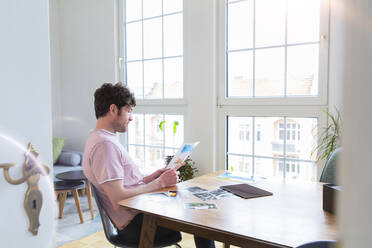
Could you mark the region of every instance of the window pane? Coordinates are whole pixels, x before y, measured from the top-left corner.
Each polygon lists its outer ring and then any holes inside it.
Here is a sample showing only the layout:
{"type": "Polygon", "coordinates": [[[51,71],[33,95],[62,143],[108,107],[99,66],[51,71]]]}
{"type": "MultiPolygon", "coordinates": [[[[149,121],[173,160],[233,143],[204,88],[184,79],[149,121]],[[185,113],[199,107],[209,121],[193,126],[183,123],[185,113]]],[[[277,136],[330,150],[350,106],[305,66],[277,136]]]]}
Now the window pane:
{"type": "Polygon", "coordinates": [[[164,59],[164,97],[167,98],[182,98],[183,96],[183,58],[172,58],[170,59],[164,59]]]}
{"type": "Polygon", "coordinates": [[[316,158],[315,156],[311,157],[311,153],[317,141],[316,137],[317,131],[317,118],[291,118],[287,117],[287,122],[295,123],[299,123],[301,128],[292,128],[288,131],[294,132],[300,134],[301,139],[299,140],[296,136],[292,140],[293,134],[287,142],[287,156],[291,158],[295,158],[305,160],[315,160],[316,158]]]}
{"type": "Polygon", "coordinates": [[[163,93],[162,66],[162,60],[151,60],[149,61],[145,61],[144,64],[144,92],[145,98],[162,98],[163,93]]]}
{"type": "Polygon", "coordinates": [[[158,58],[162,56],[162,19],[160,18],[155,18],[153,19],[147,20],[143,22],[144,30],[144,58],[147,59],[154,58],[158,58]]]}
{"type": "Polygon", "coordinates": [[[312,149],[316,143],[317,125],[317,118],[268,117],[234,117],[228,116],[227,144],[228,168],[232,167],[241,172],[242,160],[243,156],[238,154],[252,155],[252,165],[254,175],[272,178],[277,177],[282,178],[286,173],[286,178],[306,180],[316,180],[317,175],[315,162],[316,154],[311,156],[312,149]],[[251,132],[247,136],[247,130],[252,131],[251,124],[254,123],[256,132],[260,131],[260,141],[253,137],[251,132]],[[249,147],[249,152],[245,152],[247,147],[249,147]],[[301,162],[298,160],[308,160],[301,162]],[[301,139],[297,138],[301,135],[301,139]]]}
{"type": "Polygon", "coordinates": [[[126,51],[127,61],[133,60],[137,60],[142,59],[142,27],[141,22],[137,22],[135,23],[131,23],[126,25],[126,51]]]}
{"type": "Polygon", "coordinates": [[[244,1],[231,4],[228,5],[228,25],[227,29],[228,35],[228,50],[240,49],[245,48],[253,48],[253,0],[248,1],[244,1]]]}
{"type": "Polygon", "coordinates": [[[163,128],[164,126],[165,140],[165,146],[168,147],[178,148],[182,145],[183,141],[184,133],[184,125],[183,116],[181,115],[165,115],[165,122],[163,128]],[[176,128],[175,132],[174,133],[174,128],[176,128]]]}
{"type": "Polygon", "coordinates": [[[288,44],[294,43],[314,41],[319,41],[319,34],[320,12],[320,0],[288,0],[288,44]]]}
{"type": "Polygon", "coordinates": [[[285,70],[284,61],[284,48],[273,48],[271,49],[262,49],[256,50],[255,61],[255,96],[284,96],[284,68],[285,70]]]}
{"type": "Polygon", "coordinates": [[[164,16],[164,56],[175,56],[182,55],[183,53],[183,19],[182,21],[183,15],[181,14],[174,14],[176,15],[164,16]]]}
{"type": "Polygon", "coordinates": [[[136,163],[140,163],[139,165],[143,173],[146,174],[152,173],[156,169],[164,166],[164,157],[167,155],[174,155],[179,146],[183,143],[184,133],[184,119],[183,115],[165,115],[165,119],[163,119],[164,114],[133,114],[133,121],[129,124],[129,129],[127,133],[128,137],[128,148],[130,155],[136,163]],[[174,122],[178,121],[178,123],[175,135],[173,131],[174,122]],[[164,120],[163,130],[159,129],[159,124],[164,120]]]}
{"type": "MultiPolygon", "coordinates": [[[[163,154],[161,148],[152,148],[146,147],[145,149],[146,163],[146,167],[151,167],[147,169],[154,170],[158,168],[164,167],[165,165],[163,154]]],[[[146,170],[148,171],[150,170],[146,170]]]]}
{"type": "Polygon", "coordinates": [[[279,123],[283,121],[283,118],[279,117],[255,117],[255,127],[257,130],[257,126],[260,125],[262,130],[261,135],[261,141],[255,143],[255,155],[258,155],[272,157],[282,157],[284,154],[283,140],[280,140],[279,131],[279,123]]]}
{"type": "Polygon", "coordinates": [[[234,52],[228,54],[228,96],[253,96],[253,51],[246,51],[244,52],[234,52]]]}
{"type": "Polygon", "coordinates": [[[141,6],[141,0],[126,0],[125,3],[125,15],[127,23],[129,21],[138,20],[142,18],[141,11],[142,13],[141,6]]]}
{"type": "Polygon", "coordinates": [[[131,157],[136,165],[141,169],[142,169],[145,167],[144,154],[144,147],[129,145],[128,148],[130,157],[131,157]]]}
{"type": "Polygon", "coordinates": [[[287,160],[286,163],[289,167],[290,169],[288,173],[286,170],[286,180],[290,180],[313,181],[317,181],[317,167],[315,162],[301,162],[297,161],[287,160]],[[292,171],[292,166],[294,166],[295,170],[296,171],[292,171]]]}
{"type": "Polygon", "coordinates": [[[228,155],[228,170],[230,171],[239,172],[243,172],[249,174],[247,175],[252,175],[252,158],[250,157],[237,156],[233,155],[228,155]]]}
{"type": "Polygon", "coordinates": [[[146,18],[157,16],[161,16],[162,14],[162,0],[143,0],[143,17],[146,18]]]}
{"type": "Polygon", "coordinates": [[[260,0],[255,2],[256,4],[256,23],[255,21],[256,29],[256,36],[255,34],[256,47],[261,47],[277,45],[283,45],[285,42],[285,8],[286,0],[260,0]]]}
{"type": "Polygon", "coordinates": [[[143,98],[143,82],[142,75],[143,77],[142,68],[142,62],[129,62],[131,63],[127,63],[127,84],[130,89],[134,92],[135,96],[135,97],[140,99],[143,98]]]}
{"type": "Polygon", "coordinates": [[[145,139],[146,145],[159,146],[163,146],[163,133],[159,128],[159,124],[163,121],[163,117],[162,115],[158,115],[146,114],[145,117],[145,139]]]}
{"type": "Polygon", "coordinates": [[[309,45],[295,46],[288,47],[288,56],[287,79],[287,95],[318,95],[318,87],[319,47],[318,43],[313,45],[309,45]]]}
{"type": "Polygon", "coordinates": [[[183,1],[181,0],[163,0],[163,10],[164,14],[172,13],[182,11],[183,9],[183,1]]]}
{"type": "Polygon", "coordinates": [[[229,116],[228,119],[228,153],[246,154],[250,155],[253,154],[252,147],[253,142],[252,137],[252,128],[253,126],[252,117],[233,117],[229,116]]]}
{"type": "Polygon", "coordinates": [[[143,144],[144,142],[144,115],[142,114],[133,114],[132,117],[133,117],[133,121],[129,124],[128,129],[128,143],[131,144],[143,144]]]}
{"type": "Polygon", "coordinates": [[[283,172],[279,171],[279,164],[281,160],[277,159],[256,158],[255,158],[254,163],[255,161],[255,173],[253,173],[257,176],[260,176],[268,178],[283,178],[283,172]]]}
{"type": "Polygon", "coordinates": [[[165,149],[164,152],[164,157],[170,156],[174,156],[174,155],[177,151],[177,149],[165,149]]]}

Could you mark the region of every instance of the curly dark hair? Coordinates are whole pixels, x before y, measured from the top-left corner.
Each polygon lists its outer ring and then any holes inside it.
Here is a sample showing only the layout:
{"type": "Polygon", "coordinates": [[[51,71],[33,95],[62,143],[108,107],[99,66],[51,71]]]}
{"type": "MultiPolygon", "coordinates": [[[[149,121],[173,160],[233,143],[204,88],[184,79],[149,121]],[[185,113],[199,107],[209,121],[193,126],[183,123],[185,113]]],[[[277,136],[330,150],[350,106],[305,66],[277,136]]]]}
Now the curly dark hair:
{"type": "Polygon", "coordinates": [[[109,83],[104,83],[101,87],[96,90],[94,94],[94,99],[95,113],[97,119],[104,116],[108,113],[110,105],[114,104],[118,107],[120,115],[120,111],[123,106],[129,106],[134,107],[136,106],[136,102],[135,98],[133,94],[124,84],[120,82],[115,84],[109,83]]]}

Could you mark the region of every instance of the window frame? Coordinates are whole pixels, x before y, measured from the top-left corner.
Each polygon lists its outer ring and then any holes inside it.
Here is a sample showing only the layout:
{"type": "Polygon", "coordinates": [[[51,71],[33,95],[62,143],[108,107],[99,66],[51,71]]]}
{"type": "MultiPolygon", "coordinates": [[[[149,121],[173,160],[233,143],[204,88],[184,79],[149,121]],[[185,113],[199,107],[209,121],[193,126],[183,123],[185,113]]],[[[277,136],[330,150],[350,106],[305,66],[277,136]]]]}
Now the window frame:
{"type": "MultiPolygon", "coordinates": [[[[319,30],[320,34],[319,43],[319,65],[318,96],[297,96],[275,97],[241,97],[227,98],[227,66],[226,62],[227,44],[227,38],[225,34],[227,29],[226,14],[226,0],[222,0],[218,2],[217,10],[218,14],[217,22],[218,26],[217,39],[217,49],[216,53],[217,57],[217,77],[218,99],[218,105],[224,106],[227,105],[235,106],[244,105],[254,106],[287,105],[319,105],[326,106],[328,102],[328,80],[329,42],[330,4],[329,0],[321,0],[320,15],[320,26],[319,30]]],[[[256,0],[239,0],[231,2],[254,1],[258,1],[256,0]]]]}
{"type": "MultiPolygon", "coordinates": [[[[216,37],[217,43],[216,48],[217,70],[216,68],[217,94],[217,134],[218,154],[216,170],[224,170],[228,168],[227,159],[227,143],[228,139],[227,120],[227,116],[245,116],[249,117],[253,116],[260,117],[287,117],[300,118],[309,117],[318,118],[318,127],[322,127],[327,123],[327,117],[323,110],[328,109],[328,90],[329,46],[330,0],[322,0],[320,11],[320,26],[319,30],[320,34],[319,43],[319,65],[318,96],[298,96],[276,97],[254,97],[240,98],[236,97],[232,98],[227,98],[227,70],[226,55],[227,51],[226,36],[227,23],[226,18],[226,0],[218,1],[217,8],[217,28],[216,37]]],[[[317,175],[319,179],[321,171],[321,163],[317,163],[317,175]]],[[[318,138],[320,135],[321,129],[318,128],[318,138]]],[[[233,2],[248,1],[250,0],[238,0],[233,2]]]]}
{"type": "MultiPolygon", "coordinates": [[[[277,117],[300,118],[318,118],[318,127],[323,126],[327,123],[327,118],[325,114],[317,109],[310,106],[303,106],[297,107],[283,108],[282,106],[272,107],[263,106],[259,107],[253,107],[248,109],[243,106],[237,108],[233,108],[230,106],[219,108],[218,121],[219,126],[218,129],[218,159],[217,170],[224,170],[228,168],[227,159],[227,140],[228,142],[227,118],[228,116],[265,117],[277,117]]],[[[319,177],[321,170],[321,166],[318,162],[317,167],[317,176],[319,177]]],[[[317,129],[318,135],[320,134],[321,130],[317,129]]],[[[293,161],[303,161],[299,159],[293,161]]],[[[255,139],[254,142],[258,142],[255,139]]]]}
{"type": "MultiPolygon", "coordinates": [[[[186,125],[185,121],[187,117],[187,105],[186,101],[187,97],[187,93],[185,85],[185,36],[183,33],[183,54],[180,56],[171,56],[174,57],[182,57],[183,61],[183,98],[158,98],[150,99],[146,98],[136,99],[136,106],[133,110],[133,114],[143,114],[176,115],[182,115],[184,122],[184,139],[185,141],[186,125]]],[[[125,0],[118,0],[117,5],[117,18],[118,22],[117,29],[117,52],[118,56],[117,59],[116,78],[127,86],[126,73],[127,75],[126,66],[127,61],[126,58],[126,34],[125,27],[126,29],[125,18],[125,0]]],[[[118,135],[120,141],[128,152],[129,151],[128,136],[128,132],[118,135]]],[[[185,28],[185,18],[184,9],[185,5],[183,0],[183,10],[170,14],[166,14],[159,17],[167,16],[181,13],[183,21],[183,31],[185,28]]],[[[145,165],[139,165],[139,167],[145,166],[144,167],[143,173],[149,173],[149,167],[145,165]]],[[[164,46],[162,49],[162,64],[164,64],[164,59],[169,58],[164,56],[164,46]]],[[[145,59],[142,54],[141,62],[150,60],[152,59],[145,59]]],[[[143,25],[142,21],[153,18],[153,17],[149,18],[145,18],[139,19],[143,25]]],[[[142,145],[138,145],[145,148],[152,146],[142,145]]],[[[162,36],[164,40],[164,33],[162,30],[162,36]]],[[[164,67],[163,69],[163,77],[164,75],[164,67]]],[[[142,75],[144,75],[144,71],[142,71],[142,75]]],[[[164,93],[164,86],[163,88],[163,95],[164,93]]],[[[164,77],[162,81],[164,82],[164,77]]]]}
{"type": "MultiPolygon", "coordinates": [[[[184,116],[184,141],[202,141],[193,154],[193,159],[199,166],[200,173],[226,169],[226,119],[226,115],[267,116],[314,117],[318,118],[318,126],[325,124],[327,120],[323,110],[328,108],[328,49],[329,43],[328,39],[329,29],[329,0],[322,0],[321,23],[327,23],[321,26],[320,33],[324,27],[327,31],[325,36],[321,38],[320,46],[324,54],[320,55],[319,68],[319,97],[288,97],[284,99],[261,97],[246,99],[229,99],[225,97],[226,92],[225,87],[226,68],[225,61],[225,0],[199,2],[183,0],[183,99],[138,99],[134,113],[160,114],[176,114],[184,116]]],[[[119,6],[115,14],[120,18],[117,27],[117,38],[118,42],[116,50],[117,66],[115,70],[117,80],[124,82],[125,69],[124,64],[124,31],[123,0],[118,0],[119,6]]],[[[318,175],[321,168],[318,164],[318,175]]]]}
{"type": "MultiPolygon", "coordinates": [[[[181,115],[183,116],[183,120],[184,126],[185,124],[185,119],[187,118],[187,114],[184,108],[175,107],[171,106],[163,107],[159,111],[159,107],[153,106],[141,106],[134,108],[137,110],[132,114],[136,114],[159,115],[181,115]]],[[[144,149],[149,148],[158,148],[163,150],[166,149],[171,149],[171,147],[166,147],[163,142],[163,146],[155,146],[146,144],[135,144],[129,143],[128,138],[128,132],[119,135],[119,139],[120,141],[124,141],[123,145],[127,152],[129,152],[129,146],[134,146],[143,147],[144,149]]],[[[151,172],[152,168],[147,166],[146,165],[146,160],[145,158],[145,163],[143,166],[139,165],[138,166],[141,170],[143,173],[147,174],[151,172]]],[[[185,125],[184,127],[184,136],[183,138],[185,139],[185,125]]],[[[172,148],[176,150],[177,150],[177,147],[172,148]]],[[[144,138],[146,138],[145,135],[144,138]]]]}
{"type": "MultiPolygon", "coordinates": [[[[183,26],[183,31],[185,30],[185,7],[184,0],[183,0],[183,10],[181,11],[165,14],[158,16],[146,18],[142,18],[134,21],[129,21],[129,23],[140,22],[143,28],[143,21],[149,20],[156,18],[162,18],[162,57],[146,59],[142,53],[142,59],[136,60],[130,60],[129,63],[138,62],[142,62],[142,68],[144,62],[153,60],[157,59],[161,59],[163,68],[162,71],[162,85],[163,97],[164,95],[164,59],[173,58],[182,58],[183,62],[183,84],[182,82],[183,98],[153,98],[155,99],[146,98],[142,95],[143,98],[139,99],[136,99],[137,106],[151,106],[156,105],[160,107],[165,106],[178,106],[182,105],[186,106],[187,94],[185,84],[185,36],[183,32],[183,51],[182,55],[170,56],[164,56],[164,17],[178,14],[182,14],[183,26]]],[[[126,59],[126,34],[125,11],[125,0],[118,0],[118,11],[117,15],[119,20],[118,28],[118,44],[117,51],[119,55],[118,59],[117,78],[127,86],[127,74],[126,70],[128,61],[126,59]]],[[[143,54],[143,44],[144,40],[143,35],[143,29],[142,31],[142,52],[143,54]]],[[[142,86],[144,86],[144,79],[142,79],[142,86]]],[[[144,71],[142,71],[142,76],[144,75],[144,71]]]]}

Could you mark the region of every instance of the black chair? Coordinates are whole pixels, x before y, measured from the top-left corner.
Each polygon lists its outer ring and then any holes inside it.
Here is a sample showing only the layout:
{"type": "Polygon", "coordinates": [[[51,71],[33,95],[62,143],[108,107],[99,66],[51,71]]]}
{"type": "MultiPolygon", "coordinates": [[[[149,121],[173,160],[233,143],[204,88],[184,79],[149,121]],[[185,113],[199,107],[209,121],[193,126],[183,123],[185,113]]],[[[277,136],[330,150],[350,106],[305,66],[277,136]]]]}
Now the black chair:
{"type": "Polygon", "coordinates": [[[298,248],[334,248],[336,243],[336,241],[313,241],[315,242],[311,242],[295,247],[298,248]]]}
{"type": "MultiPolygon", "coordinates": [[[[97,191],[93,184],[91,184],[92,191],[101,217],[103,227],[106,238],[110,243],[116,247],[127,248],[136,248],[140,245],[136,243],[129,243],[121,239],[120,235],[118,235],[118,232],[115,226],[113,225],[111,220],[107,214],[101,203],[101,201],[97,193],[97,191]]],[[[164,247],[168,246],[175,245],[178,247],[182,247],[181,246],[177,244],[182,239],[181,235],[178,231],[177,234],[179,235],[175,235],[168,237],[170,238],[166,240],[162,240],[161,243],[156,243],[155,242],[154,247],[164,247]]]]}

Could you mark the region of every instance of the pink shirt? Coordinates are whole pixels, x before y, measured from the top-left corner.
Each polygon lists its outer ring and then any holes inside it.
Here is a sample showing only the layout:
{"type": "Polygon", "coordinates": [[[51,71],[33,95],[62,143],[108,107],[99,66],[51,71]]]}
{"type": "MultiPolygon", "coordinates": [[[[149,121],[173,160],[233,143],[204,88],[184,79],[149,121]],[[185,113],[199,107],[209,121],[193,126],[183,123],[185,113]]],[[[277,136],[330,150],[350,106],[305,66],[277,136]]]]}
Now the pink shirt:
{"type": "Polygon", "coordinates": [[[94,185],[98,192],[96,193],[100,196],[104,208],[118,229],[122,229],[127,226],[137,213],[137,212],[123,208],[118,211],[114,209],[109,199],[101,186],[103,183],[114,180],[121,180],[125,188],[135,187],[142,184],[143,175],[142,175],[124,148],[119,142],[115,134],[103,129],[91,131],[86,143],[83,161],[83,167],[84,173],[90,182],[94,185]]]}

